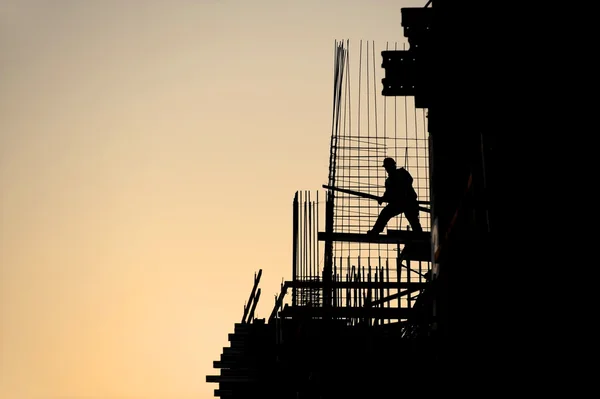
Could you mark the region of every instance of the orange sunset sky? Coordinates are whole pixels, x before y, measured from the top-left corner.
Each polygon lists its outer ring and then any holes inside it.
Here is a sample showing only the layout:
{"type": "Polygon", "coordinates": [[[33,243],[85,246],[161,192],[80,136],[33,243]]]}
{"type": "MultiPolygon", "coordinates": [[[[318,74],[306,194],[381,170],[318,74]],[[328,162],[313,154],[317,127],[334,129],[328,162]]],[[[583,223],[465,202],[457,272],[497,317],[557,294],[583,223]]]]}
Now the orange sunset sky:
{"type": "MultiPolygon", "coordinates": [[[[292,200],[296,190],[319,190],[327,181],[332,117],[334,41],[349,39],[353,56],[360,40],[374,41],[378,52],[388,43],[403,43],[400,8],[425,5],[426,1],[359,0],[55,0],[0,0],[0,399],[209,399],[217,385],[205,383],[205,375],[219,373],[212,368],[242,312],[258,268],[264,269],[257,317],[268,317],[282,280],[291,278],[292,240],[292,200]]],[[[376,53],[377,74],[382,75],[381,54],[376,53]]]]}

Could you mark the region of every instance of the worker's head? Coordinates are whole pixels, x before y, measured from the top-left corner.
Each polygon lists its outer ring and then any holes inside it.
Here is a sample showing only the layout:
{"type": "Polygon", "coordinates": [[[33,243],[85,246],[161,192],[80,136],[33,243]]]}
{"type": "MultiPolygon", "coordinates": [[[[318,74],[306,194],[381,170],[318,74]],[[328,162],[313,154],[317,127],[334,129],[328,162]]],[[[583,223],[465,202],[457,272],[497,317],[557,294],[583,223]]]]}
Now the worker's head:
{"type": "Polygon", "coordinates": [[[388,157],[383,160],[383,164],[382,165],[388,172],[392,171],[396,169],[396,163],[394,159],[390,157],[388,157]]]}

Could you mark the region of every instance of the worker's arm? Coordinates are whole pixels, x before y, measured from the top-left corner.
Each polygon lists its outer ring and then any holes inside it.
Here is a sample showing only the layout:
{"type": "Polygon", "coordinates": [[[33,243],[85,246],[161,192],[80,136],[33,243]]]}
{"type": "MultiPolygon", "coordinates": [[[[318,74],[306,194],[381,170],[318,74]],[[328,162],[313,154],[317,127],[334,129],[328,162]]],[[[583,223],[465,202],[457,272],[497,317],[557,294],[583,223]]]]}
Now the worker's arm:
{"type": "Polygon", "coordinates": [[[384,202],[390,202],[390,198],[392,194],[391,192],[390,194],[390,186],[394,183],[388,179],[390,178],[387,178],[385,184],[385,190],[383,194],[378,200],[379,205],[380,205],[384,202]]]}

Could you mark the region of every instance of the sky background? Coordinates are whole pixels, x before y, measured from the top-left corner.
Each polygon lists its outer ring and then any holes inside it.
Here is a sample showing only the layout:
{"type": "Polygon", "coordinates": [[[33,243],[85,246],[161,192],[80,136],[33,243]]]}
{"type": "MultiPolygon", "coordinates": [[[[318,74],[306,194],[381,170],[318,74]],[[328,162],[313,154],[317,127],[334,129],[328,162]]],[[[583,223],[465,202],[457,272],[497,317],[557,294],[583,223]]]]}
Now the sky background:
{"type": "Polygon", "coordinates": [[[426,1],[356,0],[157,0],[0,1],[0,399],[166,399],[211,398],[217,385],[204,382],[206,374],[219,374],[211,365],[220,355],[235,322],[239,322],[257,270],[263,269],[257,317],[268,317],[283,280],[291,277],[292,239],[292,200],[296,190],[316,190],[327,181],[332,116],[334,41],[350,39],[351,49],[361,40],[374,41],[378,52],[388,43],[403,42],[400,7],[425,5],[426,1]]]}

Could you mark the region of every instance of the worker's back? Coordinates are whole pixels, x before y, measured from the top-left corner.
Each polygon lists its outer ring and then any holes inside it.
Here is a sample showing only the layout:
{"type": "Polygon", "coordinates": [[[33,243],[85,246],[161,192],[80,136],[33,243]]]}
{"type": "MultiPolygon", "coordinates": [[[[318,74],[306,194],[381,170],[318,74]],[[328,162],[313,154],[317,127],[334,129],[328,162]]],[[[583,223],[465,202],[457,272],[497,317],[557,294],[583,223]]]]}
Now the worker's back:
{"type": "Polygon", "coordinates": [[[388,194],[389,203],[403,203],[412,202],[417,199],[417,194],[412,185],[413,181],[413,178],[407,170],[401,167],[390,173],[385,183],[386,191],[388,194]]]}

